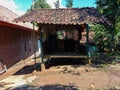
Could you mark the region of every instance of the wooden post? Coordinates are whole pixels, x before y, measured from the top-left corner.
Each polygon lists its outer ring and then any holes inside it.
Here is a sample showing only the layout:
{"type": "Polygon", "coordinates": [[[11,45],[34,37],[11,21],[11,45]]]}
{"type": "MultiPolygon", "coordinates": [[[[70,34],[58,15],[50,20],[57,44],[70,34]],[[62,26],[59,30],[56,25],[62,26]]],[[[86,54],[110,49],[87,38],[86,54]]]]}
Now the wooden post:
{"type": "Polygon", "coordinates": [[[43,44],[42,37],[43,32],[42,34],[42,32],[44,29],[44,27],[42,26],[39,27],[40,33],[40,41],[41,53],[40,57],[42,62],[41,65],[41,71],[44,71],[45,69],[45,64],[43,59],[44,59],[43,44]]]}
{"type": "Polygon", "coordinates": [[[33,33],[32,31],[33,38],[32,36],[34,50],[34,59],[35,63],[34,68],[37,69],[36,64],[36,46],[35,37],[36,39],[35,34],[35,30],[34,21],[33,24],[33,33]]]}
{"type": "Polygon", "coordinates": [[[86,24],[86,40],[87,50],[88,62],[90,65],[91,63],[91,54],[90,50],[89,37],[89,26],[90,25],[86,24]]]}

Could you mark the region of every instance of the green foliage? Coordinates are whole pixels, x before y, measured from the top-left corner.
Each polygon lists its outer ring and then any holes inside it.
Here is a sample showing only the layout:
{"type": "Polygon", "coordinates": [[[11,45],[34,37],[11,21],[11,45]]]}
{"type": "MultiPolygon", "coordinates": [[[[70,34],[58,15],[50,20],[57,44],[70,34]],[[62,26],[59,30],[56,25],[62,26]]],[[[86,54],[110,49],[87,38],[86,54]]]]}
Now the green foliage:
{"type": "Polygon", "coordinates": [[[120,0],[96,0],[97,8],[101,13],[113,23],[114,22],[120,21],[120,0]]]}
{"type": "MultiPolygon", "coordinates": [[[[115,41],[115,46],[116,48],[119,44],[120,46],[120,22],[116,24],[115,29],[115,37],[114,35],[115,41]]],[[[120,52],[120,47],[116,49],[119,49],[120,52]]]]}
{"type": "Polygon", "coordinates": [[[31,8],[26,11],[28,12],[32,10],[32,9],[36,9],[47,8],[51,8],[51,7],[47,2],[46,4],[46,0],[33,0],[34,2],[32,3],[34,4],[29,7],[31,8]]]}
{"type": "Polygon", "coordinates": [[[34,7],[34,9],[47,8],[51,8],[49,4],[45,2],[47,1],[44,0],[35,0],[34,7]]]}
{"type": "Polygon", "coordinates": [[[106,28],[105,26],[106,29],[103,29],[103,27],[99,26],[100,27],[95,29],[99,32],[97,33],[97,34],[95,37],[98,39],[96,40],[103,41],[99,43],[102,43],[97,46],[102,45],[104,45],[101,47],[106,48],[104,47],[108,48],[108,47],[112,49],[110,50],[116,52],[120,53],[120,41],[119,43],[120,39],[120,0],[96,0],[97,9],[98,9],[100,13],[104,15],[111,23],[112,25],[106,28]],[[101,32],[99,31],[100,29],[101,31],[101,32]],[[101,34],[99,35],[98,34],[98,33],[101,34]],[[97,38],[97,35],[99,36],[97,38]],[[106,34],[108,35],[105,35],[106,34]]]}
{"type": "Polygon", "coordinates": [[[71,8],[73,5],[73,0],[66,0],[67,4],[66,5],[67,8],[71,8]]]}
{"type": "Polygon", "coordinates": [[[116,24],[119,23],[120,23],[120,0],[96,0],[97,9],[101,12],[100,13],[104,15],[111,23],[112,24],[110,28],[111,29],[111,33],[114,37],[114,33],[116,32],[114,32],[116,28],[116,24]]]}
{"type": "Polygon", "coordinates": [[[94,37],[92,38],[95,40],[93,40],[96,46],[98,47],[100,52],[102,52],[106,49],[108,51],[110,51],[110,47],[111,49],[110,45],[112,37],[109,31],[110,30],[108,30],[102,25],[94,25],[96,26],[92,26],[91,28],[95,33],[94,37]]]}

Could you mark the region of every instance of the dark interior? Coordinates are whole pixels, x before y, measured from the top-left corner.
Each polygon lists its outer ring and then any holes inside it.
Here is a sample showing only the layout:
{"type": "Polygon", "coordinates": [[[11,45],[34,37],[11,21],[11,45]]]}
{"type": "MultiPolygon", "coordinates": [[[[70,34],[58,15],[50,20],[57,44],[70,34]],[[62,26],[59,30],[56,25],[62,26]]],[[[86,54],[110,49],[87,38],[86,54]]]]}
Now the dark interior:
{"type": "Polygon", "coordinates": [[[80,44],[81,35],[81,31],[77,30],[57,30],[57,31],[49,33],[45,40],[43,44],[44,50],[44,54],[47,55],[45,54],[50,54],[58,52],[65,53],[65,52],[68,53],[66,52],[73,53],[86,54],[86,48],[85,44],[80,44]],[[76,36],[75,34],[74,36],[75,32],[77,32],[76,36]],[[77,37],[77,40],[74,39],[77,37]]]}

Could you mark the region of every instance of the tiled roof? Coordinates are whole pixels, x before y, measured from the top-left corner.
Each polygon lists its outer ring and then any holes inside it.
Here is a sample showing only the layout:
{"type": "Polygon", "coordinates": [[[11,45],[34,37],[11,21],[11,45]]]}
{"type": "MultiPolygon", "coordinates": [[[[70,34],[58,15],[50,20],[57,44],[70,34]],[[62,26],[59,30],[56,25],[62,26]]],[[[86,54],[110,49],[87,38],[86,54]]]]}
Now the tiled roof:
{"type": "Polygon", "coordinates": [[[78,25],[86,23],[91,24],[101,23],[104,24],[108,24],[110,23],[106,20],[107,19],[102,16],[104,15],[102,15],[94,8],[65,8],[67,9],[63,8],[65,9],[39,9],[33,10],[16,19],[14,21],[18,22],[22,21],[29,22],[35,21],[41,24],[63,24],[68,25],[66,24],[74,25],[78,25]]]}
{"type": "Polygon", "coordinates": [[[13,22],[11,21],[19,16],[8,9],[0,5],[0,21],[11,22],[13,22]]]}
{"type": "Polygon", "coordinates": [[[24,27],[32,29],[33,27],[33,25],[31,23],[27,22],[28,23],[18,22],[20,23],[13,22],[14,19],[18,17],[19,17],[19,16],[7,8],[4,7],[0,5],[0,21],[6,22],[18,25],[24,27]]]}

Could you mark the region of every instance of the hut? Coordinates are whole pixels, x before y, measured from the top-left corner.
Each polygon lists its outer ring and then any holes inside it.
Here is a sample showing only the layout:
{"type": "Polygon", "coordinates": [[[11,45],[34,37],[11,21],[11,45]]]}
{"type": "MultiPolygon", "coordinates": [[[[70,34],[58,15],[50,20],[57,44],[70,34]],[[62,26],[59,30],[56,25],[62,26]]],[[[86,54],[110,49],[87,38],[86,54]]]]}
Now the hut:
{"type": "Polygon", "coordinates": [[[34,37],[33,39],[33,34],[36,34],[37,36],[37,31],[33,31],[33,30],[34,29],[30,28],[30,24],[18,23],[12,22],[13,20],[14,19],[18,17],[18,15],[17,15],[8,9],[2,6],[0,6],[0,73],[4,72],[5,71],[5,67],[8,68],[16,63],[21,60],[26,60],[24,59],[33,58],[31,57],[37,50],[38,52],[37,48],[37,44],[36,46],[36,50],[34,50],[34,44],[33,46],[34,41],[36,44],[37,40],[37,37],[34,37]]]}
{"type": "Polygon", "coordinates": [[[95,8],[91,8],[88,7],[84,8],[76,8],[52,9],[39,9],[33,10],[18,18],[13,21],[18,22],[37,22],[39,26],[39,31],[41,46],[41,57],[44,64],[44,58],[46,58],[46,57],[50,59],[51,58],[87,58],[91,56],[91,54],[89,42],[89,24],[94,24],[101,23],[99,24],[109,25],[109,23],[95,8]],[[84,44],[84,46],[81,45],[80,41],[82,37],[82,32],[83,32],[86,31],[86,41],[84,44]]]}

